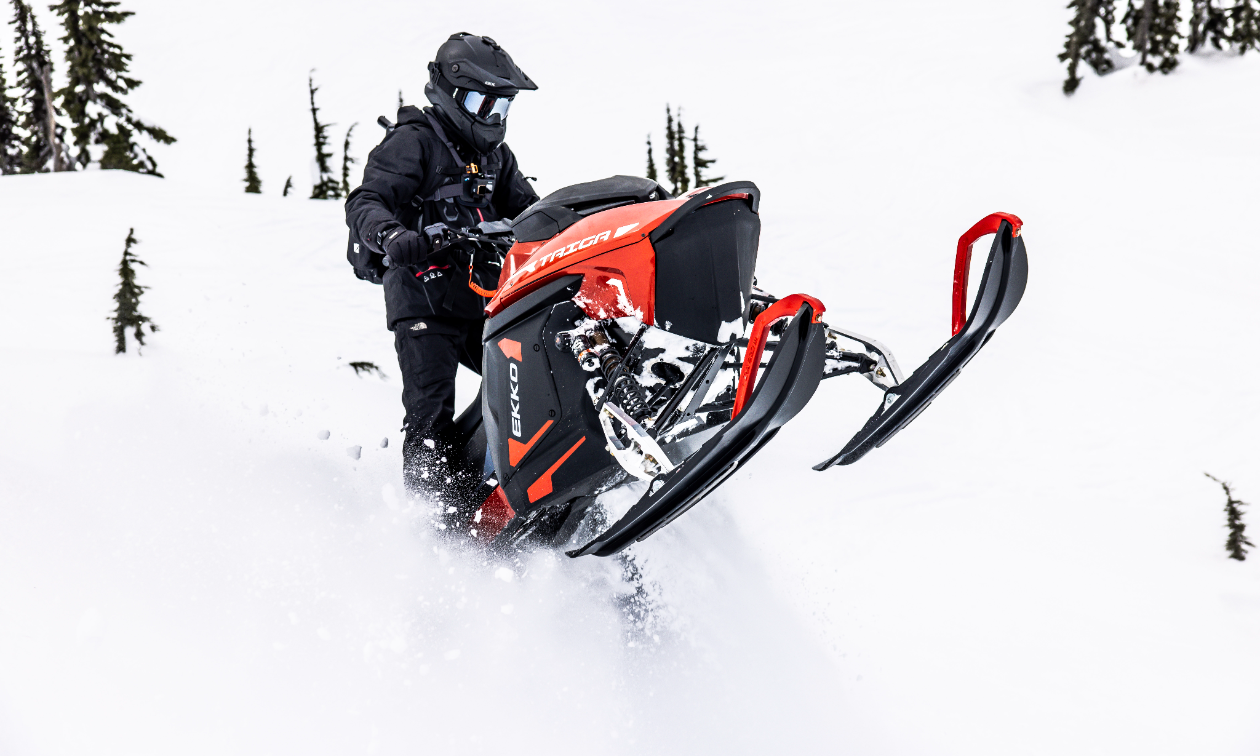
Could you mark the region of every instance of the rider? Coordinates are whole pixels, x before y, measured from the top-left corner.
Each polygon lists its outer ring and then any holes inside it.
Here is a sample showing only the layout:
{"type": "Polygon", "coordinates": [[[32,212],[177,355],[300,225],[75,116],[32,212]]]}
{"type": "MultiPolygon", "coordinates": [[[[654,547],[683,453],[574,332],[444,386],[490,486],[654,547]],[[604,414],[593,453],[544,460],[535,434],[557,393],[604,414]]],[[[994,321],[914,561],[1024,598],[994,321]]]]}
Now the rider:
{"type": "Polygon", "coordinates": [[[481,373],[481,335],[487,291],[496,288],[499,266],[459,236],[482,223],[514,217],[539,198],[518,168],[516,157],[504,142],[508,109],[518,91],[538,88],[493,39],[459,32],[442,44],[428,67],[430,79],[424,90],[431,107],[400,107],[397,125],[369,155],[362,184],[346,200],[346,218],[353,237],[386,260],[383,281],[388,326],[393,332],[403,382],[404,428],[404,483],[410,492],[426,491],[442,500],[454,474],[446,461],[452,451],[455,377],[459,364],[481,373]]]}

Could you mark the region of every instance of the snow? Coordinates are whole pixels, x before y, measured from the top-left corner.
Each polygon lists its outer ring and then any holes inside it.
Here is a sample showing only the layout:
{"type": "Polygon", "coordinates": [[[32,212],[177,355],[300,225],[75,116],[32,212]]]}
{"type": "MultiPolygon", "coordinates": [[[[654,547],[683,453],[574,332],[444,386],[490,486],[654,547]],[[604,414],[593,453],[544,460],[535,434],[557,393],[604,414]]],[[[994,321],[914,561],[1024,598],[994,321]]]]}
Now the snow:
{"type": "Polygon", "coordinates": [[[0,178],[0,353],[4,358],[0,412],[0,754],[547,752],[574,746],[600,753],[742,753],[797,750],[865,754],[1255,753],[1260,744],[1260,553],[1243,564],[1224,558],[1224,495],[1203,471],[1233,482],[1243,501],[1260,502],[1255,291],[1260,263],[1251,229],[1260,156],[1245,139],[1260,128],[1260,56],[1189,58],[1168,78],[1130,68],[1062,97],[1058,54],[1068,14],[1060,0],[835,4],[765,3],[480,4],[474,18],[459,4],[290,2],[217,4],[212,15],[186,4],[132,0],[136,15],[118,33],[144,83],[130,104],[181,141],[152,151],[167,180],[108,172],[0,178]],[[323,116],[343,129],[357,120],[355,154],[365,157],[375,116],[420,96],[424,61],[448,33],[463,29],[496,37],[542,87],[515,102],[509,140],[541,190],[642,168],[642,141],[668,101],[701,126],[721,174],[756,181],[764,193],[759,285],[775,293],[809,292],[827,303],[827,321],[881,339],[912,369],[947,337],[954,242],[974,221],[997,209],[1022,216],[1032,266],[1026,301],[963,375],[903,434],[853,467],[813,472],[873,412],[880,394],[857,377],[825,383],[809,408],[719,492],[634,551],[645,587],[634,594],[616,561],[538,553],[507,563],[452,548],[401,495],[399,377],[378,288],[356,281],[345,261],[341,207],[302,199],[310,146],[305,76],[314,66],[323,116]],[[116,266],[129,228],[136,228],[144,310],[161,328],[139,355],[113,356],[109,322],[116,266]],[[242,195],[245,129],[253,126],[266,195],[242,195]],[[386,381],[346,369],[353,360],[381,365],[386,381]],[[278,196],[290,173],[298,196],[278,196]]]}

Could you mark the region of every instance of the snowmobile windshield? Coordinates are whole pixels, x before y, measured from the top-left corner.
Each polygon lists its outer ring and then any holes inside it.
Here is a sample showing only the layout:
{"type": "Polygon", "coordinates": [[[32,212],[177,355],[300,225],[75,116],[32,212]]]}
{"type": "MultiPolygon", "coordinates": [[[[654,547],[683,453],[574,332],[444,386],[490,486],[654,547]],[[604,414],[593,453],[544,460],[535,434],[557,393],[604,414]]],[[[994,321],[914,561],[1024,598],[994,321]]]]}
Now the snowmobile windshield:
{"type": "Polygon", "coordinates": [[[513,98],[493,95],[470,90],[464,92],[457,97],[463,108],[472,115],[482,118],[488,118],[493,115],[497,115],[502,119],[506,118],[513,98]]]}

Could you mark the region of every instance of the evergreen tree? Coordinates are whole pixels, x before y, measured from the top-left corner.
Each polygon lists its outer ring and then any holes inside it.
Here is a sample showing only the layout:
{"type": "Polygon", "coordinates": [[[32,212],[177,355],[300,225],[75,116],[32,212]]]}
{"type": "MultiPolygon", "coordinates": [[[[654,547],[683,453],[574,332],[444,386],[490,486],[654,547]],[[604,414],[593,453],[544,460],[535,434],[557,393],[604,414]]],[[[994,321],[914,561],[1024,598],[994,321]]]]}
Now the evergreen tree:
{"type": "Polygon", "coordinates": [[[673,193],[677,195],[679,164],[676,133],[673,116],[669,104],[666,105],[667,120],[665,134],[665,150],[666,154],[665,167],[666,178],[670,183],[673,189],[673,193]]]}
{"type": "Polygon", "coordinates": [[[289,176],[286,180],[282,193],[282,197],[287,197],[289,193],[293,187],[292,176],[289,176]]]}
{"type": "Polygon", "coordinates": [[[1114,22],[1114,0],[1070,0],[1068,7],[1076,10],[1066,42],[1064,51],[1058,56],[1059,60],[1068,64],[1068,76],[1063,85],[1064,94],[1070,95],[1078,88],[1082,80],[1078,74],[1078,64],[1084,60],[1099,76],[1110,72],[1115,67],[1108,53],[1108,43],[1112,43],[1111,29],[1114,22]],[[1101,27],[1102,36],[1098,35],[1101,27]]]}
{"type": "Polygon", "coordinates": [[[18,132],[18,113],[16,107],[17,100],[8,95],[8,79],[3,67],[3,61],[0,59],[0,175],[18,173],[21,163],[20,136],[18,132]]]}
{"type": "Polygon", "coordinates": [[[318,90],[313,83],[313,69],[308,80],[311,111],[314,129],[315,164],[318,174],[318,178],[312,192],[311,199],[336,199],[340,197],[340,185],[333,175],[330,162],[333,156],[328,150],[328,140],[327,131],[330,125],[321,123],[318,116],[319,111],[316,105],[315,96],[318,90]]]}
{"type": "Polygon", "coordinates": [[[27,173],[67,170],[64,128],[56,123],[56,110],[51,82],[53,65],[41,31],[30,7],[22,0],[14,0],[15,15],[11,23],[15,28],[16,45],[14,59],[19,71],[20,126],[26,138],[25,148],[22,158],[21,173],[27,173]]]}
{"type": "Polygon", "coordinates": [[[1231,485],[1205,472],[1205,475],[1222,486],[1227,498],[1225,509],[1229,534],[1227,538],[1226,549],[1230,558],[1240,561],[1244,561],[1246,557],[1247,548],[1254,548],[1254,544],[1247,539],[1245,535],[1246,527],[1242,520],[1242,507],[1247,506],[1246,503],[1233,497],[1231,485]]]}
{"type": "Polygon", "coordinates": [[[245,166],[246,176],[244,180],[246,184],[245,193],[261,194],[261,181],[257,173],[257,168],[254,160],[255,150],[252,141],[252,128],[249,128],[247,138],[247,162],[245,166]]]}
{"type": "Polygon", "coordinates": [[[1210,42],[1217,50],[1221,50],[1223,41],[1227,42],[1229,38],[1228,32],[1229,20],[1227,11],[1218,7],[1217,0],[1191,0],[1191,13],[1189,21],[1188,51],[1194,53],[1210,42]]]}
{"type": "Polygon", "coordinates": [[[1235,0],[1235,5],[1228,15],[1233,26],[1229,41],[1237,46],[1240,54],[1244,54],[1250,50],[1260,48],[1260,0],[1235,0]]]}
{"type": "Polygon", "coordinates": [[[71,131],[76,152],[73,159],[81,167],[87,167],[93,160],[95,147],[102,168],[115,168],[161,176],[154,160],[136,140],[142,135],[162,144],[173,144],[176,140],[161,128],[141,121],[121,99],[142,83],[127,74],[132,56],[117,44],[109,27],[122,23],[135,13],[117,10],[120,3],[115,0],[64,0],[49,8],[62,18],[68,68],[66,86],[55,93],[72,126],[71,131]]]}
{"type": "Polygon", "coordinates": [[[686,156],[686,131],[682,119],[682,108],[679,107],[675,127],[675,131],[677,162],[677,177],[673,180],[675,197],[685,193],[690,189],[690,176],[687,165],[686,156]]]}
{"type": "Polygon", "coordinates": [[[341,196],[348,196],[351,190],[349,181],[351,165],[358,162],[357,159],[350,157],[350,146],[351,136],[355,127],[357,126],[357,122],[349,126],[343,145],[342,177],[341,184],[341,196]]]}
{"type": "Polygon", "coordinates": [[[1122,20],[1129,39],[1143,66],[1152,73],[1158,70],[1166,75],[1177,67],[1181,41],[1179,10],[1180,0],[1132,0],[1122,20]]]}
{"type": "Polygon", "coordinates": [[[404,102],[403,93],[401,89],[398,92],[398,109],[404,108],[404,102]]]}
{"type": "Polygon", "coordinates": [[[709,186],[722,182],[726,177],[722,176],[713,177],[706,175],[706,171],[717,161],[703,156],[708,150],[707,145],[699,139],[699,128],[697,124],[693,130],[692,142],[693,150],[692,154],[693,176],[696,187],[709,186]]]}
{"type": "Polygon", "coordinates": [[[158,327],[139,310],[140,298],[149,287],[138,285],[135,280],[135,269],[132,265],[148,265],[131,253],[131,248],[138,243],[131,228],[127,237],[123,254],[118,270],[120,281],[119,287],[114,297],[116,308],[114,315],[109,319],[114,323],[113,330],[115,341],[115,354],[126,352],[126,330],[132,329],[134,338],[140,347],[144,345],[144,325],[148,325],[151,333],[158,331],[158,327]]]}
{"type": "Polygon", "coordinates": [[[647,137],[647,154],[646,177],[653,181],[658,181],[658,175],[655,162],[650,134],[647,137]]]}

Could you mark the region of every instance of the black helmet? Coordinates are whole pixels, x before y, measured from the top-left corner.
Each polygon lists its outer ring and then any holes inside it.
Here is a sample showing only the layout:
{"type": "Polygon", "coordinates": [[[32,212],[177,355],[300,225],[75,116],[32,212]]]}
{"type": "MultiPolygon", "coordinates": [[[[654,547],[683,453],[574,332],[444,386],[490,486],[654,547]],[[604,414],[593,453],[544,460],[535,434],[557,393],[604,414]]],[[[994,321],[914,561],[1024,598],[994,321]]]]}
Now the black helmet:
{"type": "Polygon", "coordinates": [[[450,37],[438,50],[434,61],[429,64],[430,81],[423,91],[431,103],[473,148],[484,154],[491,152],[504,140],[506,129],[506,114],[512,98],[521,90],[536,90],[537,86],[512,60],[510,56],[491,38],[459,33],[450,37]]]}

